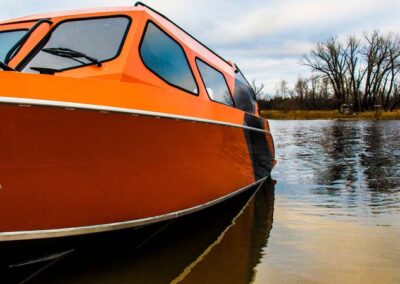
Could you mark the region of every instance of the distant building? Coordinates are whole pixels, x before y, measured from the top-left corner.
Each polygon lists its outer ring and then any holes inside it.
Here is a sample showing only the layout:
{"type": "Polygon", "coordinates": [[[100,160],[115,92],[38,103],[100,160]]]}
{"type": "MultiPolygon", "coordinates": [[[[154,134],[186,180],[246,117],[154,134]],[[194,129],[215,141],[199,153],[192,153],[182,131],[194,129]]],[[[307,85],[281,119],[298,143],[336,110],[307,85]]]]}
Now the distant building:
{"type": "Polygon", "coordinates": [[[347,114],[352,114],[353,112],[353,104],[342,104],[340,108],[340,113],[347,114]]]}

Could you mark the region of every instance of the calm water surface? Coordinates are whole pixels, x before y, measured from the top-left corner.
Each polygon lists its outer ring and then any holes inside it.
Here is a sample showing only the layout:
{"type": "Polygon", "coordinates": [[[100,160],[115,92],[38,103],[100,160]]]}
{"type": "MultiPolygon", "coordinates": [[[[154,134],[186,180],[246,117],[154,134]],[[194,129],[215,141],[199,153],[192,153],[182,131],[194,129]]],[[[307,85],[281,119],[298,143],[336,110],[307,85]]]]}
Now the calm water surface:
{"type": "Polygon", "coordinates": [[[400,121],[381,122],[335,121],[270,121],[275,141],[279,163],[273,174],[276,184],[268,183],[260,189],[255,197],[242,196],[206,213],[167,224],[145,242],[136,243],[129,239],[129,234],[117,242],[103,243],[90,253],[78,248],[72,253],[52,263],[27,283],[400,283],[400,121]]]}
{"type": "Polygon", "coordinates": [[[263,248],[263,257],[256,267],[255,283],[400,283],[400,121],[270,121],[275,139],[279,164],[273,175],[278,181],[275,193],[275,206],[273,226],[267,246],[263,248]]]}

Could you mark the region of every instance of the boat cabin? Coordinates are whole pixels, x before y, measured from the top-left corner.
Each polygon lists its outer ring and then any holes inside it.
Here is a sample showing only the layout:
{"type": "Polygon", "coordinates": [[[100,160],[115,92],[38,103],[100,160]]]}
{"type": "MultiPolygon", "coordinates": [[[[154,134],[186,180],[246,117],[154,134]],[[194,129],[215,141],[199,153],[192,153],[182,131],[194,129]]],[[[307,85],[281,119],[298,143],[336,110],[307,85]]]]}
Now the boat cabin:
{"type": "MultiPolygon", "coordinates": [[[[145,84],[175,91],[187,96],[198,96],[199,98],[242,110],[255,115],[258,113],[254,92],[246,79],[236,65],[224,59],[196,39],[168,18],[142,3],[138,2],[134,7],[93,9],[32,16],[12,20],[0,23],[0,61],[20,72],[79,78],[83,78],[145,84]]],[[[4,70],[8,69],[2,64],[4,70]]]]}

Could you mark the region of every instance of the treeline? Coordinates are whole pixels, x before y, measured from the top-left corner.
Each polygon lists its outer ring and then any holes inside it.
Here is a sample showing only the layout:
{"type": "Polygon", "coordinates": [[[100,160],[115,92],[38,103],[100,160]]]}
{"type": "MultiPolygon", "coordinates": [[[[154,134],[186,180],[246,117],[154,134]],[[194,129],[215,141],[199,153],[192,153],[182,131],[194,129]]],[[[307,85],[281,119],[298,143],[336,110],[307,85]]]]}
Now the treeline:
{"type": "Polygon", "coordinates": [[[299,78],[296,83],[294,89],[290,89],[287,82],[284,80],[281,81],[276,89],[275,95],[268,95],[258,92],[259,104],[261,109],[292,110],[332,110],[336,108],[336,101],[334,98],[330,89],[330,84],[327,78],[322,78],[315,76],[307,79],[299,78]]]}
{"type": "MultiPolygon", "coordinates": [[[[313,72],[313,76],[309,78],[298,78],[294,88],[290,89],[286,81],[282,80],[276,90],[276,94],[267,96],[263,92],[263,88],[259,91],[255,90],[260,100],[260,107],[267,109],[280,109],[284,110],[301,109],[307,110],[324,109],[339,109],[342,104],[352,104],[354,111],[361,111],[373,110],[380,107],[386,111],[391,111],[400,106],[400,35],[395,33],[382,34],[378,31],[364,34],[362,39],[350,35],[346,40],[331,38],[325,42],[317,44],[310,54],[303,56],[302,64],[310,67],[313,72]]],[[[254,81],[252,87],[257,87],[254,81]]]]}

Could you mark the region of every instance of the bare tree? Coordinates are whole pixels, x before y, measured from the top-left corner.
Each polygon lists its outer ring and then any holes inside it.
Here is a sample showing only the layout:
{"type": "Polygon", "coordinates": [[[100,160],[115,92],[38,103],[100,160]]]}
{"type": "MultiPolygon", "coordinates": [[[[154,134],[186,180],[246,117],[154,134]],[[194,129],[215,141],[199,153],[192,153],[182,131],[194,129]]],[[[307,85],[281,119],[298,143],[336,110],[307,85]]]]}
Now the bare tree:
{"type": "Polygon", "coordinates": [[[319,73],[328,78],[334,90],[334,94],[337,100],[337,107],[341,107],[339,106],[346,101],[346,86],[345,75],[347,71],[346,58],[346,50],[341,43],[336,38],[332,38],[323,43],[319,43],[309,56],[304,56],[303,60],[303,64],[311,67],[315,72],[319,73]]]}
{"type": "Polygon", "coordinates": [[[257,83],[255,79],[254,78],[251,82],[251,86],[255,94],[257,99],[260,100],[264,98],[265,96],[265,91],[264,93],[265,85],[264,83],[257,83]]]}
{"type": "MultiPolygon", "coordinates": [[[[337,107],[343,103],[352,102],[356,111],[360,111],[371,109],[377,104],[381,104],[387,112],[392,110],[394,105],[399,105],[397,95],[400,72],[400,36],[392,33],[386,34],[381,34],[378,30],[364,35],[364,45],[356,36],[351,36],[343,43],[336,38],[332,38],[323,43],[319,43],[311,53],[303,57],[303,64],[307,65],[322,78],[326,78],[329,82],[333,89],[337,104],[337,107]]],[[[318,83],[318,81],[312,82],[312,84],[318,83]]],[[[314,94],[316,88],[312,88],[314,94]]]]}
{"type": "Polygon", "coordinates": [[[309,96],[308,95],[308,85],[307,80],[300,77],[300,78],[297,79],[295,86],[295,91],[300,100],[300,104],[303,104],[305,97],[309,96]]]}
{"type": "Polygon", "coordinates": [[[347,44],[345,57],[347,76],[347,80],[348,90],[352,98],[353,103],[355,111],[363,111],[362,104],[362,95],[360,91],[361,86],[365,73],[361,68],[360,63],[361,65],[360,54],[360,41],[354,36],[349,36],[347,40],[347,44]]]}
{"type": "Polygon", "coordinates": [[[382,86],[381,95],[381,100],[386,110],[392,111],[396,105],[398,105],[400,99],[398,95],[398,89],[400,69],[400,39],[399,35],[395,36],[391,34],[387,38],[387,45],[389,45],[389,49],[386,67],[384,72],[386,72],[383,77],[384,77],[384,82],[382,86]],[[393,108],[391,104],[395,106],[393,108]]]}
{"type": "Polygon", "coordinates": [[[393,94],[393,103],[390,109],[390,111],[393,111],[399,104],[400,106],[400,85],[398,84],[397,83],[394,87],[393,94]]]}
{"type": "Polygon", "coordinates": [[[367,43],[363,53],[367,66],[365,71],[366,75],[363,103],[364,107],[370,107],[378,103],[382,104],[386,110],[390,110],[391,98],[393,98],[395,85],[398,79],[399,70],[400,46],[400,41],[398,36],[395,36],[391,33],[384,35],[380,34],[379,31],[375,31],[369,34],[365,34],[365,38],[367,43]]]}
{"type": "Polygon", "coordinates": [[[288,82],[284,79],[279,82],[277,87],[276,90],[276,95],[283,97],[287,97],[291,95],[290,92],[288,84],[288,82]]]}

